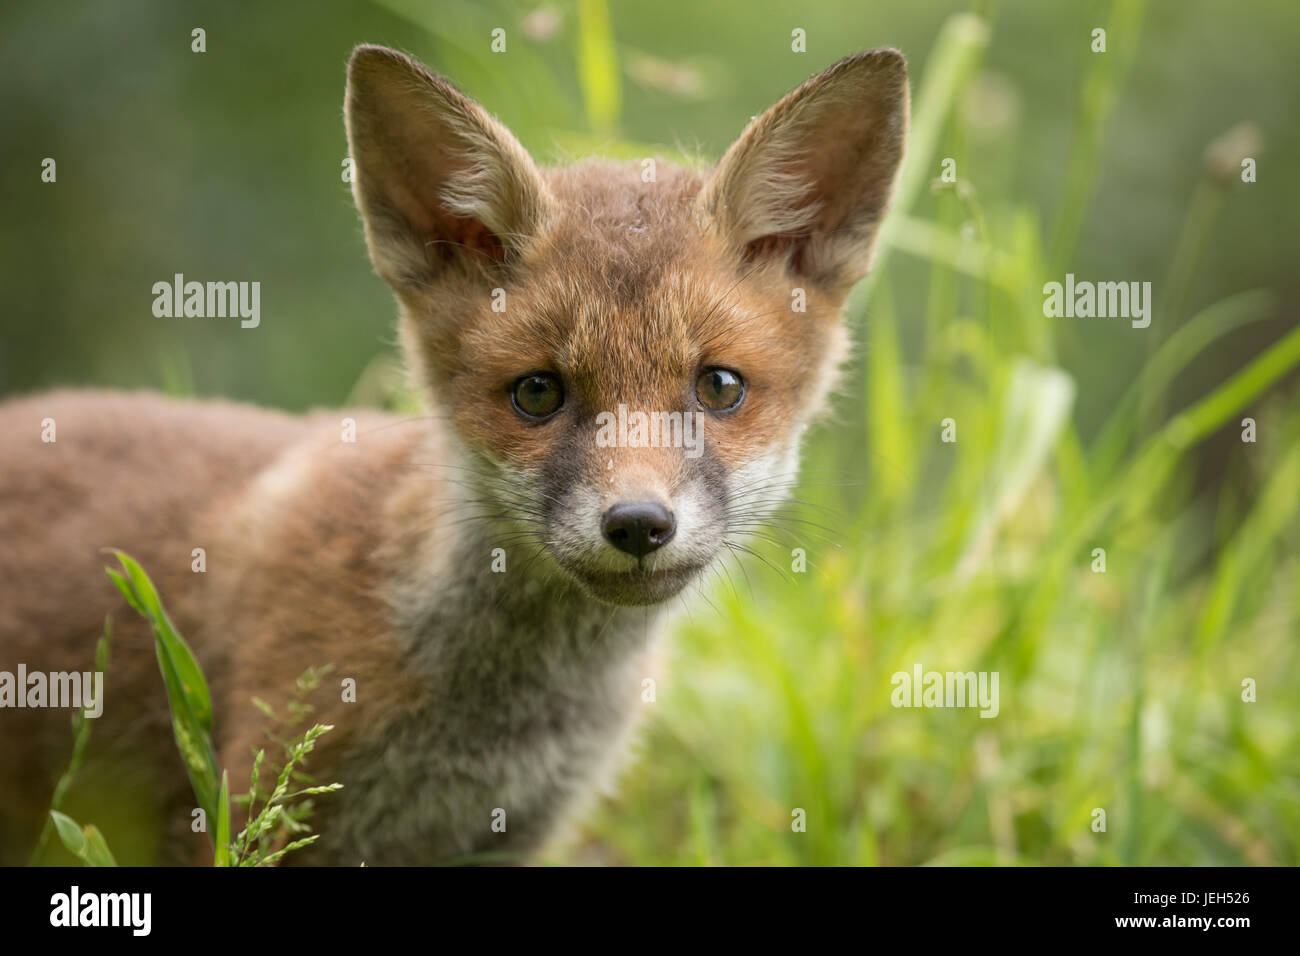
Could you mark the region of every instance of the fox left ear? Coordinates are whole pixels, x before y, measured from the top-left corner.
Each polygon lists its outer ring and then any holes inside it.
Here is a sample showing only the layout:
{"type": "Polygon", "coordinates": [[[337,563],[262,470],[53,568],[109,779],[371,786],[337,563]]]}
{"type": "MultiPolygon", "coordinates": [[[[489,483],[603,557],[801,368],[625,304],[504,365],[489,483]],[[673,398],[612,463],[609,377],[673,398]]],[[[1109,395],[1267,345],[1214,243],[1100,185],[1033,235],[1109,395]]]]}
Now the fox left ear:
{"type": "Polygon", "coordinates": [[[350,153],[355,163],[353,189],[376,270],[399,292],[460,275],[483,279],[520,257],[528,242],[544,227],[552,202],[536,166],[513,135],[475,103],[411,57],[387,48],[362,44],[354,50],[349,64],[345,111],[350,153]]]}
{"type": "Polygon", "coordinates": [[[896,49],[876,49],[844,59],[804,83],[754,120],[726,153],[699,195],[696,208],[703,223],[726,241],[740,261],[783,261],[791,271],[841,295],[868,271],[879,225],[887,208],[906,142],[909,95],[905,59],[896,49]]]}

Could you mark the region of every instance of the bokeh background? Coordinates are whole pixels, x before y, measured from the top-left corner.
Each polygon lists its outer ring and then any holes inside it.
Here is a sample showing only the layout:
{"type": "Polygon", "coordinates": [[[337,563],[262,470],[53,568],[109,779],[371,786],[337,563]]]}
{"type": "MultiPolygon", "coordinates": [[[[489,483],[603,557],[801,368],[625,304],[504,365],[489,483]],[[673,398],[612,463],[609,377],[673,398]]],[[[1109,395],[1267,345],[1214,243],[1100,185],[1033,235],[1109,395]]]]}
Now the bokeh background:
{"type": "Polygon", "coordinates": [[[303,409],[352,402],[409,403],[396,370],[391,295],[370,269],[342,167],[347,151],[341,113],[345,57],[356,42],[382,42],[413,53],[486,105],[544,162],[595,154],[708,163],[754,116],[812,73],[857,50],[890,44],[909,56],[914,95],[913,142],[875,274],[857,290],[848,313],[859,352],[832,421],[810,441],[799,501],[755,547],[766,559],[722,569],[677,630],[637,754],[619,789],[550,857],[558,862],[785,864],[1047,863],[1052,864],[1295,864],[1300,853],[1300,559],[1300,344],[1295,223],[1300,220],[1300,7],[1288,0],[1091,0],[1082,3],[1000,2],[536,2],[100,3],[6,3],[0,13],[0,180],[3,196],[0,397],[63,384],[147,388],[303,409]],[[154,318],[151,286],[179,272],[200,280],[261,281],[261,327],[242,331],[237,320],[154,318]],[[1153,282],[1154,318],[1148,330],[1115,319],[1045,319],[1042,284],[1077,278],[1153,282]],[[926,670],[999,672],[1001,711],[893,709],[890,676],[920,663],[926,670]],[[1257,159],[1257,182],[1241,182],[1241,158],[1257,159]],[[40,182],[43,158],[57,160],[57,183],[40,182]],[[956,159],[957,183],[940,182],[942,159],[956,159]],[[506,30],[506,53],[490,52],[492,29],[506,30]],[[206,30],[206,53],[190,52],[193,28],[206,30]],[[956,420],[957,442],[939,440],[943,419],[956,420]],[[793,29],[806,30],[807,53],[791,52],[793,29]],[[807,552],[807,571],[792,571],[792,549],[807,552]],[[1106,29],[1106,53],[1091,51],[1096,27],[1106,29]],[[794,809],[806,811],[807,832],[791,831],[794,809]],[[1242,442],[1243,418],[1255,420],[1256,442],[1242,442]]]}

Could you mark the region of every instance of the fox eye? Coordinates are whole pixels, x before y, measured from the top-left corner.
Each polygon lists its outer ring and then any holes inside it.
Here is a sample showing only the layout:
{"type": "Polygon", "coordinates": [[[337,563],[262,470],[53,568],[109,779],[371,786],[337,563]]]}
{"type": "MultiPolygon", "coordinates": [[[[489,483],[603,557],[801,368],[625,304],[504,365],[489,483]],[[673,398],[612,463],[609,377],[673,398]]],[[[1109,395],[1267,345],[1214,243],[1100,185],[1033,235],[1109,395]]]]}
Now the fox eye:
{"type": "Polygon", "coordinates": [[[563,387],[558,377],[547,373],[533,373],[522,377],[516,381],[511,392],[511,402],[517,412],[528,419],[544,419],[554,414],[563,405],[564,395],[563,387]]]}
{"type": "Polygon", "coordinates": [[[740,375],[728,369],[715,367],[703,370],[697,379],[696,388],[697,397],[703,406],[714,411],[726,411],[734,409],[739,406],[745,397],[746,386],[740,375]]]}

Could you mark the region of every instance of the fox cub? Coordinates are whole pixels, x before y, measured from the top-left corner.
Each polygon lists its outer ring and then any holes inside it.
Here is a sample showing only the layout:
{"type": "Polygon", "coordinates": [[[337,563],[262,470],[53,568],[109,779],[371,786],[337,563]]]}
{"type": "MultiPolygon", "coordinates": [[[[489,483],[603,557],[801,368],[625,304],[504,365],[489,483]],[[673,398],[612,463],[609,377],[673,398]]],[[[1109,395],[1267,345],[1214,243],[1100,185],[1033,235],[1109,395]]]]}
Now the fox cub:
{"type": "MultiPolygon", "coordinates": [[[[349,60],[345,109],[357,202],[374,268],[397,295],[403,351],[431,412],[413,420],[357,410],[355,441],[341,440],[341,413],[294,416],[237,405],[105,392],[54,391],[0,405],[0,670],[86,671],[106,614],[116,622],[114,651],[83,771],[97,795],[130,795],[101,829],[147,824],[156,835],[120,862],[211,862],[211,846],[190,828],[193,799],[176,753],[150,634],[105,577],[103,547],[120,547],[142,562],[210,679],[219,761],[235,782],[246,781],[267,721],[251,699],[284,702],[307,666],[334,665],[314,702],[316,719],[335,725],[310,760],[315,779],[345,786],[317,803],[318,842],[287,863],[414,864],[474,857],[525,859],[608,780],[652,669],[656,624],[702,574],[762,523],[794,483],[801,434],[825,403],[849,344],[840,315],[849,288],[866,273],[905,146],[909,97],[904,57],[886,48],[850,56],[810,79],[755,119],[712,170],[665,167],[644,182],[641,163],[539,168],[508,130],[442,78],[399,51],[362,45],[349,60]],[[338,692],[341,678],[355,681],[355,701],[338,692]],[[194,570],[193,549],[204,548],[206,570],[194,570]],[[46,419],[57,426],[55,441],[41,440],[46,419]]],[[[69,751],[67,710],[0,708],[0,862],[21,862],[30,851],[69,751]]]]}

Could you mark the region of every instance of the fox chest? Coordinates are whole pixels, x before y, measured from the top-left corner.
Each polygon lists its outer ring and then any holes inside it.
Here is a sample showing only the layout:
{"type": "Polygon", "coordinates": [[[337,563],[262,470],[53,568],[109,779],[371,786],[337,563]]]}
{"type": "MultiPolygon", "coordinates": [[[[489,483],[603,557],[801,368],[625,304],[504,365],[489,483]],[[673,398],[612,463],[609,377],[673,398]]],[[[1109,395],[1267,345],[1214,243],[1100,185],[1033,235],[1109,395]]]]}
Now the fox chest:
{"type": "Polygon", "coordinates": [[[330,819],[322,818],[317,862],[417,865],[438,862],[522,862],[608,778],[636,718],[639,682],[635,668],[624,666],[578,692],[539,684],[480,688],[471,699],[447,690],[431,694],[428,704],[385,726],[383,733],[349,753],[338,769],[337,779],[344,783],[330,819]]]}

